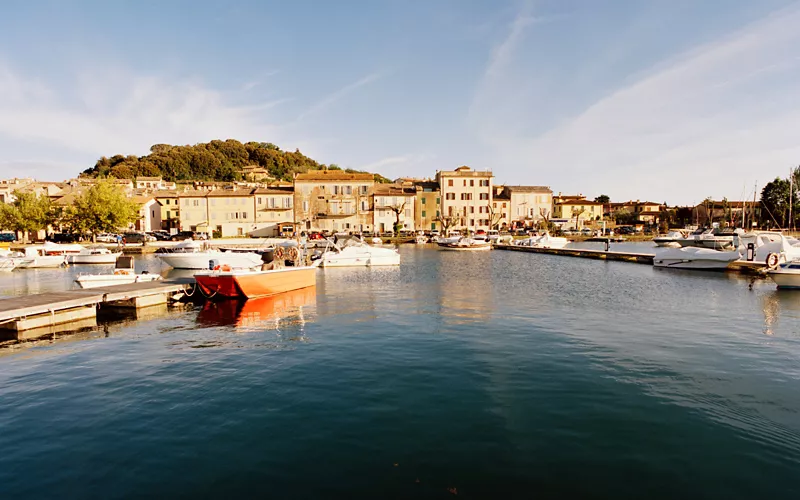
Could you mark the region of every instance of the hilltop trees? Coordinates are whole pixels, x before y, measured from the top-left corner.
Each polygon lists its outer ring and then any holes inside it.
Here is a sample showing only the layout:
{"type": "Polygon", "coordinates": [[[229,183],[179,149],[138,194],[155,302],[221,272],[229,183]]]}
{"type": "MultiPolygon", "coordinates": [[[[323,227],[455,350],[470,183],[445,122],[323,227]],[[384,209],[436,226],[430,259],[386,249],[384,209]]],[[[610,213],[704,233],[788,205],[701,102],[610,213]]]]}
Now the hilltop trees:
{"type": "Polygon", "coordinates": [[[120,228],[127,227],[139,218],[139,206],[134,202],[125,196],[123,192],[107,180],[102,179],[76,198],[71,206],[67,207],[62,221],[75,232],[83,234],[90,233],[93,237],[99,233],[116,231],[120,228]]]}
{"type": "Polygon", "coordinates": [[[50,199],[47,195],[37,195],[31,192],[13,191],[15,199],[11,204],[0,204],[0,227],[23,233],[23,239],[27,241],[28,233],[44,229],[55,221],[55,214],[50,199]]]}
{"type": "MultiPolygon", "coordinates": [[[[150,154],[142,157],[118,155],[100,158],[93,167],[84,171],[81,175],[95,177],[112,177],[126,179],[142,176],[160,176],[169,181],[186,180],[231,181],[242,180],[242,166],[257,165],[267,170],[273,178],[291,181],[295,173],[301,173],[326,167],[296,150],[292,152],[282,151],[276,144],[261,142],[252,142],[242,143],[236,140],[230,139],[224,141],[218,140],[193,145],[177,146],[166,144],[155,144],[150,149],[150,154]]],[[[375,173],[375,182],[389,182],[389,180],[375,173]]],[[[360,171],[351,169],[343,169],[350,174],[360,171]]],[[[337,166],[332,164],[329,168],[342,170],[337,166]]]]}

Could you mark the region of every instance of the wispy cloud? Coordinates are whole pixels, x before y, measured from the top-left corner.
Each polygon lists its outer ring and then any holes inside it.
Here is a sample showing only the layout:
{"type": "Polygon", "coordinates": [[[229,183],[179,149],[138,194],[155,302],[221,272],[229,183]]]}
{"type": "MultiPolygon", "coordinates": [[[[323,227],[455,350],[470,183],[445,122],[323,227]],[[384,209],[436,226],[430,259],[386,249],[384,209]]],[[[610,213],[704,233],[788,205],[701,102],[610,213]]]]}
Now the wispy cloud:
{"type": "Polygon", "coordinates": [[[360,170],[379,173],[385,176],[393,177],[397,177],[409,174],[409,169],[419,164],[433,159],[435,155],[427,154],[406,154],[386,157],[359,167],[360,170]]]}
{"type": "Polygon", "coordinates": [[[318,113],[331,106],[359,88],[374,82],[385,76],[379,72],[375,72],[365,76],[362,78],[339,89],[326,96],[308,108],[297,117],[296,121],[301,121],[310,116],[318,113]]]}
{"type": "Polygon", "coordinates": [[[232,137],[242,139],[268,137],[272,140],[280,140],[280,127],[268,122],[263,110],[273,108],[285,100],[280,100],[244,106],[231,104],[226,94],[191,80],[178,80],[114,72],[112,76],[100,72],[75,79],[73,84],[55,88],[13,69],[10,65],[0,62],[0,139],[46,144],[93,157],[115,153],[144,154],[152,144],[168,142],[178,144],[194,143],[212,139],[232,137]]]}
{"type": "MultiPolygon", "coordinates": [[[[662,62],[632,83],[617,89],[565,122],[538,136],[528,136],[517,134],[518,123],[495,118],[487,134],[496,139],[497,152],[503,163],[514,166],[527,181],[535,182],[544,176],[561,190],[610,192],[622,197],[669,197],[668,201],[688,203],[709,195],[734,197],[740,195],[743,184],[751,185],[754,180],[766,181],[798,162],[800,155],[797,133],[800,128],[800,85],[800,32],[793,28],[800,22],[800,8],[795,4],[725,37],[662,62]]],[[[513,49],[519,30],[512,27],[506,45],[513,49]]],[[[504,98],[494,92],[495,106],[502,107],[504,98]]],[[[511,50],[501,44],[500,61],[511,50]]]]}

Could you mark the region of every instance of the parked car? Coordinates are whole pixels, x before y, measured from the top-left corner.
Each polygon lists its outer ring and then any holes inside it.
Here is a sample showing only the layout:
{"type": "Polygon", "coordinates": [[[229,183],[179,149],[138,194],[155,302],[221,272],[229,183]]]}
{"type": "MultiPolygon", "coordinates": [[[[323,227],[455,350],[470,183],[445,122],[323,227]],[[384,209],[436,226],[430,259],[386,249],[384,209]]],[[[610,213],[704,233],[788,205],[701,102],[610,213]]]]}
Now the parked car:
{"type": "Polygon", "coordinates": [[[117,243],[117,234],[109,233],[102,233],[95,236],[95,241],[101,243],[117,243]]]}
{"type": "Polygon", "coordinates": [[[16,234],[11,232],[2,232],[4,233],[0,233],[0,242],[12,242],[16,241],[16,234]]]}
{"type": "Polygon", "coordinates": [[[143,233],[131,232],[126,233],[122,234],[124,242],[127,244],[144,244],[147,240],[147,236],[143,233]]]}
{"type": "Polygon", "coordinates": [[[313,232],[309,232],[307,238],[309,240],[323,240],[326,238],[319,232],[315,231],[313,232]]]}
{"type": "Polygon", "coordinates": [[[47,241],[48,240],[54,243],[73,243],[81,241],[82,239],[81,235],[72,233],[54,233],[47,237],[47,241]]]}
{"type": "Polygon", "coordinates": [[[156,230],[158,231],[153,231],[149,233],[148,234],[152,236],[155,240],[162,241],[168,241],[170,238],[170,234],[166,231],[160,230],[156,230]]]}
{"type": "Polygon", "coordinates": [[[169,238],[170,241],[182,241],[192,239],[201,239],[197,232],[191,231],[180,231],[169,238]]]}

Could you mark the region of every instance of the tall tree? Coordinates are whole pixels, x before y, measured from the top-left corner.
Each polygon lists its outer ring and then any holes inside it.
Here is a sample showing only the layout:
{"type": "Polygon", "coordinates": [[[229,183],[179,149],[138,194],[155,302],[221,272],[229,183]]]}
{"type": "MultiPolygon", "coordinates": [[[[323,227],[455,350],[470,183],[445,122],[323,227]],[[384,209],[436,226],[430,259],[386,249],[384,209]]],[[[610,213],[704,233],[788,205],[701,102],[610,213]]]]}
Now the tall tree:
{"type": "Polygon", "coordinates": [[[400,221],[400,217],[404,210],[405,209],[406,201],[401,202],[403,203],[397,203],[386,207],[395,214],[394,232],[396,237],[402,229],[403,225],[400,221]]]}
{"type": "MultiPolygon", "coordinates": [[[[790,183],[787,179],[777,178],[764,186],[761,193],[762,213],[762,224],[766,226],[776,225],[779,227],[787,227],[788,223],[788,213],[790,193],[790,183]]],[[[797,197],[796,192],[791,193],[796,205],[797,197]]]]}
{"type": "Polygon", "coordinates": [[[127,228],[139,218],[139,205],[129,199],[119,187],[113,184],[108,180],[102,179],[76,198],[72,206],[68,207],[65,216],[65,221],[75,232],[92,234],[93,239],[96,234],[106,232],[113,232],[127,228]]]}
{"type": "Polygon", "coordinates": [[[11,204],[0,204],[0,224],[3,228],[23,233],[23,240],[27,241],[29,232],[45,229],[55,221],[55,213],[48,195],[37,195],[32,192],[13,191],[15,199],[11,204]]]}
{"type": "Polygon", "coordinates": [[[594,199],[595,202],[602,203],[606,204],[610,202],[610,197],[607,195],[601,194],[594,199]]]}

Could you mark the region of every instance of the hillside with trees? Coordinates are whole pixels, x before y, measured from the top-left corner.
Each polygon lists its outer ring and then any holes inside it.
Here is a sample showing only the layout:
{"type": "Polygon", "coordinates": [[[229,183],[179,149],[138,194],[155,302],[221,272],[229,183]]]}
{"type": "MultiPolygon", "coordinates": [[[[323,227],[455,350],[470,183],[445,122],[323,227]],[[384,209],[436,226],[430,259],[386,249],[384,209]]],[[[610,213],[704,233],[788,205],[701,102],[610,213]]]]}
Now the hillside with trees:
{"type": "MultiPolygon", "coordinates": [[[[295,173],[302,173],[310,170],[329,169],[337,169],[352,173],[361,172],[353,169],[342,169],[335,165],[324,165],[304,155],[298,149],[293,152],[283,151],[273,143],[253,142],[242,143],[236,140],[229,139],[224,141],[218,140],[194,145],[176,146],[165,144],[156,144],[150,148],[150,154],[141,157],[118,155],[100,158],[93,167],[84,171],[81,175],[91,177],[111,177],[123,179],[130,179],[143,176],[161,177],[169,181],[196,180],[219,181],[234,181],[243,179],[242,167],[256,165],[265,168],[273,178],[290,181],[295,173]]],[[[375,182],[389,182],[389,180],[375,173],[375,182]]]]}

